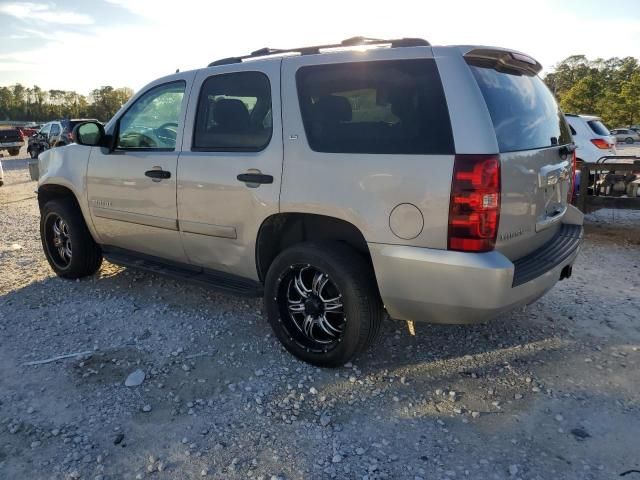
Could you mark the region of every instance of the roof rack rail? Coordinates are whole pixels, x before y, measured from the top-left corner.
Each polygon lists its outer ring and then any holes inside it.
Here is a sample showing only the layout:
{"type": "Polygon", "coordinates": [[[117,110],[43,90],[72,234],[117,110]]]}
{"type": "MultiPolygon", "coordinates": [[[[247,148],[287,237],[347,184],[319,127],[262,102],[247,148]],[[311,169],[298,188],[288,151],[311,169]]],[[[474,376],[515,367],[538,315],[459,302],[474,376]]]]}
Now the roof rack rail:
{"type": "Polygon", "coordinates": [[[419,38],[381,39],[377,39],[360,36],[356,36],[344,40],[337,44],[331,44],[285,49],[275,49],[267,47],[256,50],[247,55],[220,59],[210,63],[208,67],[238,63],[248,59],[290,53],[296,53],[303,55],[320,54],[321,50],[347,47],[377,45],[388,45],[392,48],[405,47],[430,46],[430,43],[426,40],[419,38]]]}

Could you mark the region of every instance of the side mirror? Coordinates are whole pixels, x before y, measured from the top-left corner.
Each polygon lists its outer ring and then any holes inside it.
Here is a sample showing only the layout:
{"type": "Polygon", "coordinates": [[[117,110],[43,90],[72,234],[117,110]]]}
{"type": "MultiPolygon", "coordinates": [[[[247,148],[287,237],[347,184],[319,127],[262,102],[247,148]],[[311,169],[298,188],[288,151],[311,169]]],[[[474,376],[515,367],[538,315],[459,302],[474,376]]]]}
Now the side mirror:
{"type": "Polygon", "coordinates": [[[105,132],[102,124],[95,122],[84,122],[86,123],[81,123],[75,126],[72,133],[72,138],[78,145],[93,146],[101,146],[105,138],[105,132]]]}

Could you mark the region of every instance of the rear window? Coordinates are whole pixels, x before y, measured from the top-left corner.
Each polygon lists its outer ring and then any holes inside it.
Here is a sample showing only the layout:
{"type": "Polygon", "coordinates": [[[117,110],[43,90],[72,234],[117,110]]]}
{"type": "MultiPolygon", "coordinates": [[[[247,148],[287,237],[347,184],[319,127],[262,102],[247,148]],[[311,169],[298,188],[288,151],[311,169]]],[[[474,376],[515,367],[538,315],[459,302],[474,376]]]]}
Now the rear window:
{"type": "Polygon", "coordinates": [[[606,126],[599,120],[592,120],[587,122],[587,123],[591,129],[595,134],[605,136],[610,135],[610,133],[606,126]]]}
{"type": "Polygon", "coordinates": [[[449,116],[441,83],[434,60],[430,59],[381,61],[309,66],[300,68],[296,75],[301,114],[310,148],[316,152],[339,153],[394,154],[452,154],[454,150],[449,116]]]}
{"type": "Polygon", "coordinates": [[[469,60],[469,64],[487,105],[495,130],[500,152],[521,151],[571,143],[571,135],[567,124],[553,96],[542,80],[537,76],[526,75],[515,70],[499,71],[493,68],[473,64],[473,60],[469,60]]]}

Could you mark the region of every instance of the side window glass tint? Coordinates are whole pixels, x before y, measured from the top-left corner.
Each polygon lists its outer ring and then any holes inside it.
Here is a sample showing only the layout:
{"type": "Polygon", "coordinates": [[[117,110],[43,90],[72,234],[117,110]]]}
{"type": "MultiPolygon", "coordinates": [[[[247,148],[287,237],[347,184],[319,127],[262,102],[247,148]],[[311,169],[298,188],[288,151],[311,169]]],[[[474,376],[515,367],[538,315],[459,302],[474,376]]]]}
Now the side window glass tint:
{"type": "Polygon", "coordinates": [[[240,72],[211,76],[202,85],[197,110],[192,149],[198,151],[258,151],[264,149],[269,144],[272,134],[272,119],[271,86],[267,76],[259,72],[240,72]]]}
{"type": "Polygon", "coordinates": [[[51,126],[50,135],[52,136],[56,136],[60,134],[60,128],[58,124],[52,124],[51,126]]]}
{"type": "Polygon", "coordinates": [[[435,61],[431,59],[415,59],[322,65],[303,67],[298,70],[296,77],[302,119],[310,148],[317,152],[388,154],[452,154],[454,150],[450,121],[445,98],[435,61]]]}
{"type": "Polygon", "coordinates": [[[119,128],[117,144],[117,148],[124,149],[148,149],[171,150],[175,149],[178,125],[185,87],[184,80],[163,85],[153,88],[140,97],[124,114],[119,121],[119,128]]]}

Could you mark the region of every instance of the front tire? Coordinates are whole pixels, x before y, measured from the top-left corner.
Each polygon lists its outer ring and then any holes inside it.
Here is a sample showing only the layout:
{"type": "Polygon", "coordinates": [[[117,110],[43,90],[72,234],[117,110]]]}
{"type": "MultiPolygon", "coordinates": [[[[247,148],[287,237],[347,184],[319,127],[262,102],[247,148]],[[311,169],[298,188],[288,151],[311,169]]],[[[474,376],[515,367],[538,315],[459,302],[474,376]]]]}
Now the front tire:
{"type": "Polygon", "coordinates": [[[51,267],[58,276],[70,279],[76,279],[94,274],[100,267],[102,260],[102,252],[91,236],[81,213],[75,203],[67,199],[49,201],[42,207],[41,214],[40,228],[41,240],[46,257],[51,267]]]}
{"type": "Polygon", "coordinates": [[[363,351],[377,339],[382,321],[383,311],[372,268],[357,251],[340,242],[306,242],[294,246],[282,252],[273,262],[266,276],[264,301],[269,321],[277,337],[288,351],[303,361],[322,367],[339,367],[363,351]]]}
{"type": "Polygon", "coordinates": [[[629,137],[625,139],[625,143],[628,144],[632,144],[634,143],[634,139],[630,137],[629,137]]]}
{"type": "Polygon", "coordinates": [[[13,149],[9,149],[8,151],[10,155],[11,156],[15,156],[19,155],[20,151],[20,149],[18,148],[11,148],[13,149]]]}

